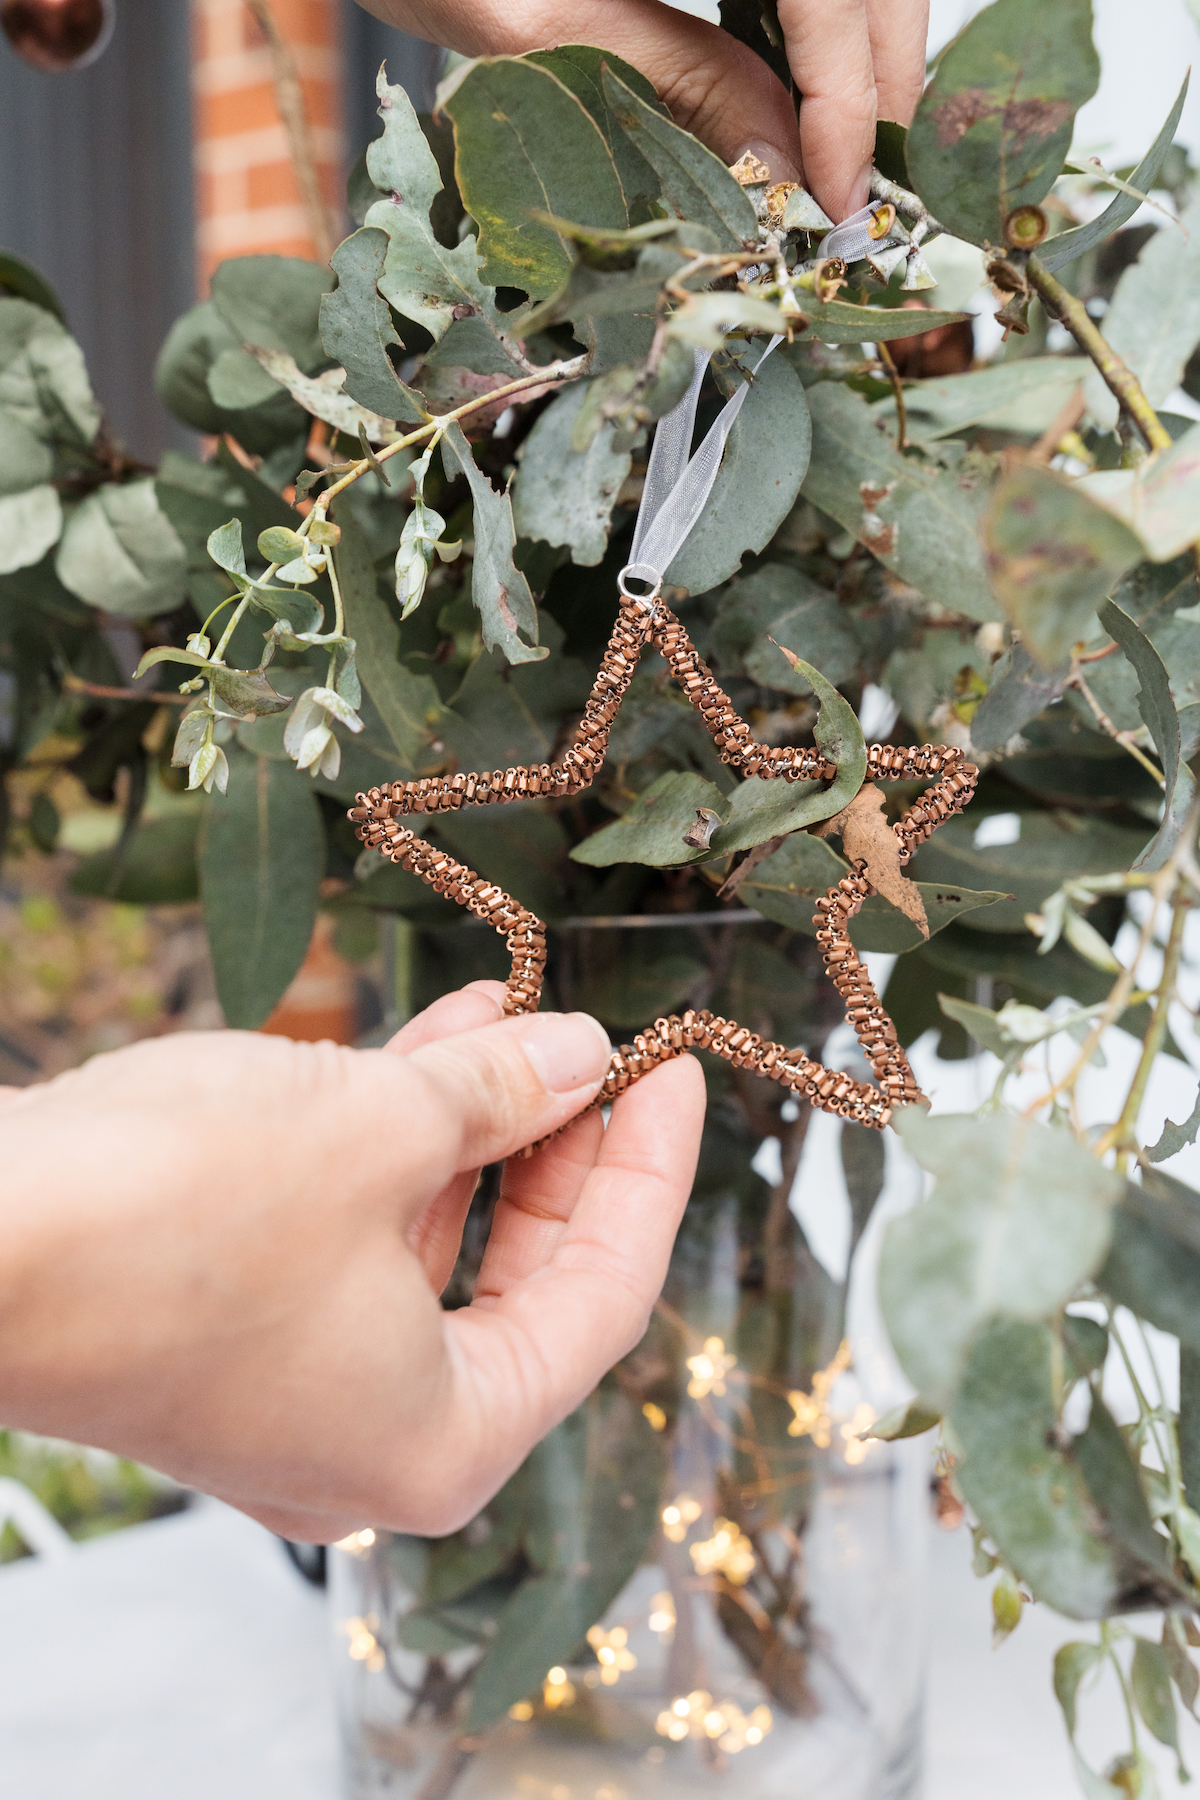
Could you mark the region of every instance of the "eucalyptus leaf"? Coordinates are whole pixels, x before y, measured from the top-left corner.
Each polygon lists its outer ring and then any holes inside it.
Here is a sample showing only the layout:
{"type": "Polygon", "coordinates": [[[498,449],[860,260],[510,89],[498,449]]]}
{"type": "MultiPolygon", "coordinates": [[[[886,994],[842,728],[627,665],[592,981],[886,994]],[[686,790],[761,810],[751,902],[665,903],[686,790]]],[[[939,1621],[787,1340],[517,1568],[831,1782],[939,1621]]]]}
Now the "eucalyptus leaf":
{"type": "Polygon", "coordinates": [[[878,1439],[889,1442],[924,1434],[940,1423],[941,1414],[915,1400],[896,1406],[876,1420],[863,1435],[865,1438],[878,1439]]]}
{"type": "Polygon", "coordinates": [[[568,1661],[638,1566],[657,1525],[666,1466],[662,1440],[642,1416],[640,1408],[629,1396],[602,1387],[533,1450],[525,1469],[530,1527],[525,1548],[539,1574],[522,1585],[498,1617],[497,1629],[476,1672],[465,1729],[476,1732],[503,1715],[511,1705],[540,1685],[548,1668],[568,1661]]]}
{"type": "Polygon", "coordinates": [[[449,475],[460,469],[469,482],[474,510],[474,555],[472,567],[472,600],[480,616],[484,645],[489,649],[499,648],[511,664],[542,660],[548,649],[538,646],[538,614],[526,577],[512,562],[516,539],[510,495],[498,493],[478,468],[460,424],[453,423],[442,438],[443,461],[449,475]]]}
{"type": "Polygon", "coordinates": [[[324,348],[346,371],[345,392],[380,417],[420,424],[426,415],[419,396],[398,378],[388,350],[404,348],[392,322],[391,311],[379,290],[391,239],[377,227],[366,227],[350,235],[335,251],[330,264],[338,278],[336,290],[321,297],[320,328],[324,348]]]}
{"type": "Polygon", "coordinates": [[[252,1030],[262,1025],[298,971],[306,953],[314,927],[319,884],[325,869],[325,844],[319,809],[307,780],[289,763],[266,757],[253,757],[230,745],[228,792],[209,795],[199,842],[200,892],[219,999],[229,1027],[252,1030]]]}
{"type": "Polygon", "coordinates": [[[606,67],[638,98],[667,118],[670,114],[658,99],[653,85],[640,72],[608,51],[580,43],[530,53],[525,60],[551,73],[577,97],[603,135],[616,167],[631,224],[659,199],[660,183],[656,172],[621,127],[604,88],[603,74],[606,67]]]}
{"type": "Polygon", "coordinates": [[[1110,1239],[1110,1212],[1122,1193],[1122,1182],[1061,1131],[1012,1115],[929,1117],[917,1108],[904,1108],[893,1122],[916,1160],[939,1179],[932,1195],[887,1228],[880,1267],[880,1296],[891,1341],[910,1380],[927,1399],[939,1404],[952,1396],[971,1340],[996,1315],[1033,1321],[1051,1314],[1103,1260],[1110,1239]]]}
{"type": "Polygon", "coordinates": [[[183,545],[158,501],[154,478],[146,477],[124,484],[106,483],[70,510],[56,559],[57,575],[66,587],[91,606],[132,618],[146,618],[174,610],[184,600],[186,588],[186,559],[183,545]]]}
{"type": "Polygon", "coordinates": [[[29,431],[43,440],[78,447],[90,445],[100,427],[101,415],[91,387],[82,350],[53,313],[26,299],[0,297],[0,408],[14,415],[29,431]]]}
{"type": "MultiPolygon", "coordinates": [[[[907,382],[904,388],[908,442],[924,443],[966,432],[970,428],[1009,432],[1025,436],[1039,437],[1060,413],[1072,390],[1082,382],[1091,365],[1085,358],[1074,356],[1032,356],[987,365],[964,373],[907,382]]],[[[889,396],[874,403],[872,413],[894,429],[895,397],[889,396]]]]}
{"type": "Polygon", "coordinates": [[[376,83],[385,130],[368,148],[367,161],[372,181],[387,198],[377,201],[367,213],[366,227],[383,229],[390,241],[378,292],[400,313],[420,325],[439,341],[455,320],[477,319],[498,348],[505,342],[505,326],[495,307],[494,294],[479,273],[479,253],[475,238],[469,234],[452,249],[440,244],[430,222],[430,209],[442,191],[444,179],[404,87],[389,85],[383,68],[376,83]]]}
{"type": "Polygon", "coordinates": [[[1141,545],[1130,529],[1087,497],[1076,484],[1034,464],[1012,467],[997,484],[982,525],[988,569],[994,591],[1033,658],[1046,670],[1059,669],[1069,656],[1073,645],[1091,635],[1095,611],[1127,569],[1141,559],[1141,545]]]}
{"type": "Polygon", "coordinates": [[[612,112],[629,141],[657,172],[665,201],[680,218],[713,230],[721,248],[737,250],[758,240],[757,218],[750,200],[722,162],[696,138],[679,127],[625,84],[610,66],[603,70],[604,91],[612,112]]]}
{"type": "Polygon", "coordinates": [[[698,809],[706,808],[725,818],[732,809],[720,790],[696,774],[669,770],[649,786],[620,819],[591,834],[571,851],[572,860],[594,867],[607,867],[617,863],[640,863],[658,867],[671,867],[701,860],[711,852],[684,844],[683,835],[695,822],[698,809]]]}
{"type": "Polygon", "coordinates": [[[1183,830],[1196,792],[1195,778],[1181,756],[1180,723],[1170,689],[1168,672],[1163,660],[1144,632],[1114,601],[1108,600],[1099,609],[1100,623],[1117,642],[1139,676],[1138,707],[1162,764],[1165,782],[1165,816],[1159,831],[1132,867],[1155,871],[1168,860],[1183,830]]]}
{"type": "Polygon", "coordinates": [[[457,176],[467,210],[479,223],[479,274],[492,286],[516,287],[537,300],[558,291],[569,274],[573,257],[562,237],[536,214],[550,215],[598,226],[623,227],[630,223],[622,183],[607,140],[576,94],[545,67],[520,57],[484,58],[474,61],[443,106],[455,124],[457,176]]]}
{"type": "Polygon", "coordinates": [[[971,742],[976,750],[995,750],[1003,747],[1011,738],[1062,695],[1066,671],[1047,673],[1035,663],[1023,643],[1017,641],[995,667],[992,683],[971,719],[971,742]]]}
{"type": "Polygon", "coordinates": [[[974,840],[978,819],[949,818],[915,857],[909,871],[917,880],[955,888],[959,885],[1009,891],[1015,898],[1001,901],[966,924],[987,932],[1025,933],[1024,914],[1040,911],[1044,901],[1068,879],[1127,869],[1145,845],[1141,832],[1094,818],[1083,821],[1053,812],[1021,813],[1019,838],[1014,843],[976,846],[974,840]]]}
{"type": "MultiPolygon", "coordinates": [[[[749,351],[745,363],[751,389],[729,434],[724,456],[704,511],[666,572],[666,580],[695,594],[705,593],[737,572],[745,555],[764,549],[791,509],[809,465],[812,438],[805,392],[793,368],[778,353],[760,365],[763,349],[749,351]]],[[[734,384],[730,380],[724,390],[731,394],[734,384]]]]}
{"type": "Polygon", "coordinates": [[[12,411],[0,407],[0,496],[17,494],[47,482],[53,473],[54,457],[47,444],[12,411]]]}
{"type": "Polygon", "coordinates": [[[1082,1680],[1104,1659],[1104,1651],[1099,1644],[1077,1641],[1063,1644],[1055,1654],[1053,1669],[1053,1682],[1056,1697],[1062,1710],[1069,1736],[1073,1739],[1076,1731],[1078,1693],[1082,1680]]]}
{"type": "MultiPolygon", "coordinates": [[[[1160,406],[1180,383],[1187,360],[1200,340],[1200,197],[1183,209],[1178,224],[1167,224],[1149,239],[1137,260],[1121,276],[1104,317],[1103,330],[1106,341],[1136,374],[1152,406],[1160,406]]],[[[1094,369],[1085,384],[1088,410],[1102,427],[1111,429],[1117,418],[1117,402],[1094,369]]]]}
{"type": "Polygon", "coordinates": [[[970,1350],[948,1418],[961,1449],[955,1468],[956,1482],[1007,1563],[1038,1597],[1071,1619],[1103,1618],[1118,1607],[1123,1594],[1122,1562],[1116,1549],[1098,1529],[1099,1521],[1083,1475],[1063,1450],[1055,1447],[1054,1347],[1051,1331],[1042,1323],[1012,1318],[995,1318],[986,1324],[970,1350]]]}
{"type": "Polygon", "coordinates": [[[1189,1350],[1200,1352],[1200,1250],[1181,1238],[1168,1205],[1156,1208],[1145,1192],[1133,1189],[1114,1213],[1111,1251],[1096,1275],[1096,1284],[1116,1301],[1163,1330],[1176,1335],[1189,1350]]]}
{"type": "MultiPolygon", "coordinates": [[[[899,954],[914,949],[928,941],[911,920],[881,895],[871,895],[848,927],[851,940],[859,951],[899,954]]],[[[981,908],[989,908],[1007,899],[1007,895],[997,891],[979,891],[960,888],[948,889],[934,884],[917,882],[917,887],[923,903],[930,937],[981,908]]]]}
{"type": "Polygon", "coordinates": [[[1196,512],[1200,497],[1200,424],[1189,429],[1170,446],[1132,469],[1099,470],[1080,479],[1081,490],[1137,533],[1147,554],[1156,562],[1169,561],[1191,545],[1199,535],[1196,512]]]}
{"type": "Polygon", "coordinates": [[[909,176],[927,206],[947,229],[971,242],[1003,245],[1005,220],[1013,209],[1041,201],[1057,179],[1070,146],[1075,113],[1096,91],[1101,67],[1092,40],[1092,0],[1057,0],[1049,7],[1040,0],[995,0],[964,27],[942,54],[909,129],[905,147],[909,176]]]}
{"type": "Polygon", "coordinates": [[[1159,1163],[1168,1159],[1195,1141],[1200,1128],[1200,1090],[1188,1119],[1178,1124],[1168,1119],[1164,1123],[1160,1136],[1154,1146],[1147,1149],[1145,1154],[1151,1163],[1159,1163]]]}
{"type": "MultiPolygon", "coordinates": [[[[1039,259],[1044,267],[1051,272],[1065,266],[1099,244],[1128,221],[1137,210],[1140,202],[1128,192],[1119,192],[1101,214],[1088,222],[1057,234],[1039,250],[1039,259]]],[[[1178,96],[1150,150],[1130,175],[1128,186],[1141,192],[1150,192],[1172,144],[1182,113],[1190,81],[1190,70],[1185,76],[1178,96]]]]}
{"type": "Polygon", "coordinates": [[[812,456],[802,493],[861,542],[888,568],[935,601],[980,622],[1002,617],[987,577],[976,529],[990,497],[995,464],[982,458],[953,470],[931,457],[899,454],[891,441],[877,430],[869,403],[836,382],[822,382],[806,390],[813,426],[812,456]]]}
{"type": "Polygon", "coordinates": [[[334,554],[345,607],[347,630],[356,641],[363,682],[391,740],[409,772],[403,779],[419,774],[433,758],[430,749],[442,710],[437,688],[431,677],[415,675],[399,659],[399,628],[378,590],[375,571],[362,530],[355,519],[343,511],[340,517],[342,536],[334,554]]]}
{"type": "Polygon", "coordinates": [[[83,857],[70,875],[69,886],[75,894],[132,905],[172,905],[193,902],[198,896],[196,844],[201,815],[197,807],[190,806],[142,821],[127,842],[83,857]]]}
{"type": "Polygon", "coordinates": [[[920,312],[892,307],[861,305],[837,298],[823,302],[802,292],[798,297],[806,320],[804,338],[811,336],[827,344],[854,344],[891,341],[942,328],[961,322],[970,315],[960,312],[925,310],[920,312]]]}
{"type": "Polygon", "coordinates": [[[632,464],[632,449],[615,446],[615,423],[602,424],[585,450],[575,449],[572,438],[582,408],[588,404],[590,386],[581,382],[569,387],[542,412],[522,447],[519,471],[512,492],[514,528],[519,536],[569,547],[574,563],[595,566],[602,561],[607,546],[613,505],[632,464]]]}
{"type": "Polygon", "coordinates": [[[1170,1665],[1164,1649],[1135,1633],[1130,1685],[1139,1713],[1154,1737],[1179,1753],[1178,1721],[1171,1685],[1170,1665]]]}
{"type": "Polygon", "coordinates": [[[58,541],[63,529],[63,513],[57,489],[46,482],[15,493],[0,495],[0,575],[7,575],[18,569],[35,566],[58,541]]]}

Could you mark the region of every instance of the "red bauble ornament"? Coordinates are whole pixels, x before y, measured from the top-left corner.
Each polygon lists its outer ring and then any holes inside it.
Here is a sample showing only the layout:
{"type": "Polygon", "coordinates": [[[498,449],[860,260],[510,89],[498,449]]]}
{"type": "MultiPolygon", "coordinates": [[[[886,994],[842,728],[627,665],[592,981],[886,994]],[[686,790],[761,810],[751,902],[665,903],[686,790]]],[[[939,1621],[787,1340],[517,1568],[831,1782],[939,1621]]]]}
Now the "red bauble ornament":
{"type": "Polygon", "coordinates": [[[58,73],[81,69],[95,60],[107,46],[115,21],[114,0],[0,0],[0,24],[13,49],[26,61],[43,72],[58,73]]]}

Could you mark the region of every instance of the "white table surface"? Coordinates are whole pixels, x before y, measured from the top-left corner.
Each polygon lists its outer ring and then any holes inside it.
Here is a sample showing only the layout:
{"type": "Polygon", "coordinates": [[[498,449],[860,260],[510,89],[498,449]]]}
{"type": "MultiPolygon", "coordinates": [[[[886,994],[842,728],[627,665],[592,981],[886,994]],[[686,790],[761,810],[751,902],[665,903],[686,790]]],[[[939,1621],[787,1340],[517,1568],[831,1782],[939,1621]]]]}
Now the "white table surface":
{"type": "MultiPolygon", "coordinates": [[[[30,1561],[0,1569],[0,1794],[9,1800],[267,1800],[338,1800],[337,1756],[328,1671],[324,1598],[296,1575],[276,1542],[259,1526],[213,1501],[190,1512],[83,1546],[65,1563],[30,1561]]],[[[987,1586],[970,1575],[967,1533],[933,1536],[930,1589],[931,1663],[925,1800],[1071,1800],[1077,1792],[1049,1680],[1050,1656],[1072,1629],[1039,1608],[1030,1608],[1017,1634],[993,1654],[987,1586]]],[[[1103,1690],[1085,1704],[1087,1744],[1095,1762],[1122,1746],[1114,1697],[1103,1690]]],[[[1200,1765],[1200,1727],[1189,1727],[1191,1766],[1200,1765]]],[[[1164,1800],[1176,1791],[1163,1754],[1164,1800]]]]}

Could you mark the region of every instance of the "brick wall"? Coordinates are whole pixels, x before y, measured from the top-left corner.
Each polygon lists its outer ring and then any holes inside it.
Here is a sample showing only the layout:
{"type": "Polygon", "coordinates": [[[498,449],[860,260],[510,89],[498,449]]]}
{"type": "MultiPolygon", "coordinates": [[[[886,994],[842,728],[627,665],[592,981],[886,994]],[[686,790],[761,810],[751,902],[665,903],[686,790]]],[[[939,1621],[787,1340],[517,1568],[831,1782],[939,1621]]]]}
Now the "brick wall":
{"type": "MultiPolygon", "coordinates": [[[[228,256],[267,252],[306,257],[316,255],[276,101],[270,49],[244,0],[191,0],[193,43],[193,96],[196,184],[196,244],[201,294],[215,266],[228,256]]],[[[342,33],[340,0],[270,0],[275,19],[294,56],[301,81],[325,201],[340,214],[344,204],[344,143],[342,97],[342,33]]]]}

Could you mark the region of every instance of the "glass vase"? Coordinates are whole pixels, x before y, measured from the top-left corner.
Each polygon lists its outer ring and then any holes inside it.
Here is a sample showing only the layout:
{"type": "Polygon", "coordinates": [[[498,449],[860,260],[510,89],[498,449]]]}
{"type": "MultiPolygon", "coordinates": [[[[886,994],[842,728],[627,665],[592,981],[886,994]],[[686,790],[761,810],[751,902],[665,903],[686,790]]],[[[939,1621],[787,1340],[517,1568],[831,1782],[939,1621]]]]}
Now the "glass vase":
{"type": "Polygon", "coordinates": [[[718,1107],[666,1288],[643,1342],[533,1454],[496,1500],[461,1532],[436,1542],[364,1529],[331,1553],[331,1590],[346,1800],[695,1800],[907,1800],[918,1791],[920,1769],[923,1549],[928,1517],[928,1458],[922,1443],[888,1444],[860,1435],[894,1398],[888,1361],[873,1324],[867,1271],[854,1305],[812,1255],[787,1203],[795,1159],[774,1186],[749,1169],[749,1149],[718,1107]]]}

